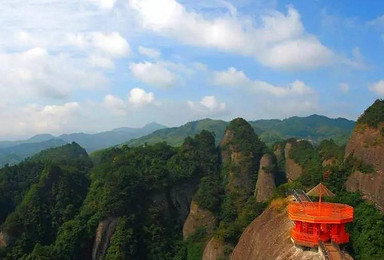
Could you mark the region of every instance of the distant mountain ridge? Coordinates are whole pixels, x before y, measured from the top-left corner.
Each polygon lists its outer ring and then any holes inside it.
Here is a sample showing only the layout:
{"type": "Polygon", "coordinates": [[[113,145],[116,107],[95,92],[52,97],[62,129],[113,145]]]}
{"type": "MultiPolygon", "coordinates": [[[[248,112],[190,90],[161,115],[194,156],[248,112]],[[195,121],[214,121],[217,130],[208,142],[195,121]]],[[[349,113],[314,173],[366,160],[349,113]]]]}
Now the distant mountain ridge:
{"type": "Polygon", "coordinates": [[[49,134],[40,134],[25,140],[11,141],[0,141],[0,166],[7,164],[13,165],[45,149],[61,146],[67,143],[75,142],[86,149],[89,152],[117,145],[127,141],[131,139],[140,137],[159,129],[166,128],[166,126],[153,122],[141,128],[135,128],[125,127],[117,128],[112,130],[94,134],[79,133],[65,134],[56,137],[49,134]]]}
{"type": "MultiPolygon", "coordinates": [[[[345,144],[355,125],[354,121],[341,118],[332,119],[325,116],[317,115],[311,115],[306,117],[292,117],[281,120],[277,119],[248,121],[253,128],[255,132],[259,135],[261,140],[270,145],[275,142],[285,140],[289,138],[307,139],[314,143],[320,143],[321,140],[328,139],[332,139],[339,144],[345,144]]],[[[176,146],[181,145],[185,137],[197,134],[202,130],[207,130],[215,133],[216,142],[221,139],[223,135],[228,122],[220,120],[202,119],[202,120],[190,122],[179,127],[175,127],[158,130],[146,136],[130,140],[126,144],[130,146],[137,146],[146,144],[153,144],[159,142],[166,142],[171,145],[176,146]]]]}
{"type": "MultiPolygon", "coordinates": [[[[221,120],[203,119],[201,120],[189,122],[181,126],[168,128],[160,124],[153,122],[141,128],[122,127],[99,133],[94,134],[78,133],[64,134],[56,137],[49,134],[43,134],[37,135],[25,140],[11,141],[0,141],[0,166],[7,164],[12,165],[45,149],[60,146],[66,143],[76,142],[90,152],[124,143],[130,146],[136,146],[161,142],[166,142],[173,146],[177,146],[181,145],[187,136],[193,136],[205,130],[215,133],[215,140],[217,144],[223,136],[228,122],[221,120]]],[[[333,119],[323,116],[315,115],[304,117],[293,117],[282,120],[274,119],[249,121],[255,132],[259,135],[261,140],[270,145],[275,142],[285,140],[292,137],[302,139],[307,139],[314,143],[318,143],[324,139],[332,139],[339,144],[345,144],[356,122],[342,118],[333,119]]]]}
{"type": "Polygon", "coordinates": [[[300,139],[306,139],[318,144],[325,139],[332,139],[339,145],[346,143],[350,134],[355,126],[355,122],[344,118],[338,118],[334,119],[319,115],[314,114],[306,117],[298,117],[296,116],[281,120],[258,120],[249,122],[254,128],[256,132],[265,143],[272,143],[281,140],[285,140],[292,137],[300,139]]]}

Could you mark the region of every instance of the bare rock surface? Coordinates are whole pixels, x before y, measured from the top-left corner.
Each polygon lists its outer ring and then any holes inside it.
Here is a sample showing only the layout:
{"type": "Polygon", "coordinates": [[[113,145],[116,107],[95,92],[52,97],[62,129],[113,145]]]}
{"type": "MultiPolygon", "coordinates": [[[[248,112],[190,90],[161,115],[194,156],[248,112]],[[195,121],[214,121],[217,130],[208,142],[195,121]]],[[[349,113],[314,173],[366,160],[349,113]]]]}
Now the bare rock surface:
{"type": "Polygon", "coordinates": [[[273,159],[271,155],[267,154],[264,154],[260,161],[260,166],[258,174],[258,178],[256,184],[255,194],[257,202],[264,202],[270,200],[276,188],[274,175],[271,171],[271,170],[273,166],[273,159]]]}
{"type": "Polygon", "coordinates": [[[378,128],[373,128],[363,124],[358,124],[355,128],[347,144],[345,154],[345,158],[351,155],[358,159],[364,164],[373,166],[375,172],[369,173],[363,173],[360,171],[356,171],[349,176],[346,184],[347,191],[355,191],[359,190],[363,193],[364,197],[372,201],[376,204],[377,208],[383,211],[384,207],[384,137],[382,133],[383,124],[380,124],[378,128]]]}
{"type": "Polygon", "coordinates": [[[192,200],[189,214],[183,226],[183,238],[186,239],[191,235],[193,235],[198,227],[205,227],[207,231],[207,233],[211,233],[215,225],[216,221],[216,219],[211,211],[208,210],[200,207],[194,200],[192,200]]]}
{"type": "Polygon", "coordinates": [[[92,251],[92,260],[94,260],[103,259],[105,255],[109,245],[110,240],[115,231],[118,222],[118,218],[116,218],[110,217],[100,222],[96,230],[96,234],[94,244],[92,251]]]}
{"type": "Polygon", "coordinates": [[[313,251],[304,251],[301,249],[295,247],[290,237],[290,231],[294,223],[287,217],[286,205],[278,208],[270,207],[267,209],[247,227],[241,236],[238,243],[233,251],[230,259],[233,260],[305,260],[318,260],[322,259],[320,253],[313,251]]]}
{"type": "Polygon", "coordinates": [[[286,176],[289,182],[297,179],[302,173],[303,171],[301,166],[290,157],[290,153],[292,148],[292,144],[288,142],[287,142],[284,150],[286,162],[285,163],[286,176]]]}
{"type": "Polygon", "coordinates": [[[10,238],[12,237],[8,236],[8,234],[4,232],[0,232],[0,248],[5,247],[6,247],[10,244],[12,239],[10,238]]]}
{"type": "Polygon", "coordinates": [[[219,260],[219,259],[224,257],[224,251],[225,245],[223,241],[216,239],[218,238],[213,237],[208,243],[205,248],[203,254],[203,260],[219,260]]]}

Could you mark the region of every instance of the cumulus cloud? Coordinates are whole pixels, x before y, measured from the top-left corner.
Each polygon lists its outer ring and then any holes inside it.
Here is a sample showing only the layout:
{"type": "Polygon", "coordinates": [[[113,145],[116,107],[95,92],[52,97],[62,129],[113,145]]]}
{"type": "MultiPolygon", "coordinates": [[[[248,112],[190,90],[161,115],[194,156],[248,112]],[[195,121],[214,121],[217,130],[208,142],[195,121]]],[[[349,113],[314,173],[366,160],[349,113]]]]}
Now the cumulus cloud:
{"type": "Polygon", "coordinates": [[[146,56],[150,58],[155,59],[159,58],[161,55],[161,54],[158,50],[151,48],[150,48],[145,47],[141,46],[140,45],[138,49],[140,54],[146,56]]]}
{"type": "Polygon", "coordinates": [[[113,95],[109,94],[105,96],[103,101],[103,105],[112,112],[116,114],[126,114],[126,113],[128,110],[126,102],[124,102],[120,97],[113,95]]]}
{"type": "Polygon", "coordinates": [[[226,109],[226,103],[218,101],[215,96],[206,96],[201,99],[201,100],[197,102],[189,101],[187,102],[190,108],[195,111],[200,112],[208,112],[211,114],[215,114],[224,112],[226,109]]]}
{"type": "Polygon", "coordinates": [[[154,93],[150,92],[147,92],[143,89],[139,88],[135,88],[130,91],[128,100],[130,104],[134,105],[135,106],[139,106],[146,105],[154,103],[155,99],[154,93]]]}
{"type": "Polygon", "coordinates": [[[20,98],[46,97],[47,98],[60,99],[69,97],[73,90],[89,89],[97,89],[107,84],[107,80],[103,75],[98,72],[93,71],[65,55],[61,54],[56,55],[49,53],[46,49],[40,48],[34,48],[23,52],[7,53],[0,52],[0,59],[5,66],[0,66],[0,99],[6,100],[7,102],[16,101],[15,97],[20,98]]]}
{"type": "Polygon", "coordinates": [[[214,72],[214,82],[216,85],[223,86],[230,86],[234,87],[247,86],[251,83],[251,80],[245,75],[243,71],[240,71],[233,67],[229,67],[226,71],[220,71],[214,72]]]}
{"type": "Polygon", "coordinates": [[[0,129],[0,135],[9,135],[7,136],[20,135],[26,133],[55,133],[65,127],[69,122],[73,122],[72,120],[80,111],[80,105],[76,102],[70,102],[59,105],[45,105],[45,106],[34,104],[27,105],[20,107],[15,107],[10,111],[1,111],[0,116],[2,120],[6,120],[7,124],[0,129]]]}
{"type": "Polygon", "coordinates": [[[381,81],[378,81],[369,85],[368,87],[370,91],[374,92],[377,96],[382,97],[384,97],[384,80],[379,80],[381,81]]]}
{"type": "Polygon", "coordinates": [[[80,33],[72,33],[67,35],[67,40],[64,44],[75,46],[84,49],[92,49],[101,53],[109,56],[115,58],[121,58],[129,56],[131,52],[130,46],[126,39],[121,36],[118,32],[112,32],[108,33],[102,32],[82,32],[80,33]]]}
{"type": "Polygon", "coordinates": [[[264,81],[256,80],[253,81],[247,77],[243,71],[238,70],[234,67],[230,67],[225,71],[220,71],[214,72],[214,84],[219,86],[240,87],[250,90],[257,93],[261,93],[268,94],[274,96],[301,96],[309,94],[313,92],[313,90],[303,82],[298,80],[291,83],[286,86],[277,86],[264,81]]]}
{"type": "Polygon", "coordinates": [[[177,81],[177,77],[174,73],[169,70],[165,64],[161,63],[153,63],[146,61],[141,63],[131,63],[129,67],[133,75],[140,80],[145,83],[153,86],[166,87],[172,87],[176,85],[177,81]]]}
{"type": "Polygon", "coordinates": [[[212,47],[225,51],[252,56],[262,64],[270,67],[288,69],[307,69],[331,64],[337,59],[336,55],[326,47],[313,35],[306,32],[296,9],[290,6],[286,14],[276,11],[266,14],[260,18],[260,23],[256,24],[245,17],[235,16],[226,16],[209,19],[196,12],[188,10],[181,4],[175,0],[129,0],[129,5],[138,15],[142,27],[168,37],[174,38],[184,43],[197,46],[212,47]]]}

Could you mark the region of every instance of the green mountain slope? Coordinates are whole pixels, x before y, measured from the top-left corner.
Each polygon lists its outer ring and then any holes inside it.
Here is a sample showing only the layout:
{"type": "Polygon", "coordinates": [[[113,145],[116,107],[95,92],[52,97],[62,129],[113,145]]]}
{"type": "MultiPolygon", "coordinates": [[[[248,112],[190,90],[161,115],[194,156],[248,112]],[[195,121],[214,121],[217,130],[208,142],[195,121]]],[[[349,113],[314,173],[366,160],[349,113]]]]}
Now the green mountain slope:
{"type": "Polygon", "coordinates": [[[259,135],[262,140],[268,143],[272,143],[276,141],[283,140],[290,138],[306,139],[318,144],[325,139],[333,139],[338,144],[345,144],[354,127],[355,123],[356,122],[342,118],[332,119],[324,116],[316,115],[312,115],[307,117],[293,117],[282,120],[258,120],[249,122],[252,126],[260,129],[259,135]]]}
{"type": "Polygon", "coordinates": [[[175,127],[158,130],[146,136],[136,139],[134,139],[126,143],[130,146],[137,146],[145,144],[152,144],[160,142],[166,142],[172,146],[180,146],[183,142],[185,138],[189,136],[193,136],[199,133],[203,130],[215,133],[215,140],[217,144],[224,134],[225,129],[227,125],[227,122],[219,120],[204,119],[197,121],[193,121],[179,127],[175,127]]]}
{"type": "MultiPolygon", "coordinates": [[[[249,122],[262,141],[270,145],[277,141],[281,141],[290,138],[306,139],[318,144],[325,139],[333,139],[338,144],[345,144],[355,124],[354,121],[341,118],[333,119],[324,116],[314,115],[306,117],[292,117],[287,119],[281,120],[274,119],[270,120],[258,120],[249,122]]],[[[222,138],[226,127],[228,123],[224,121],[218,120],[204,119],[197,121],[193,121],[179,127],[168,128],[159,130],[137,139],[133,139],[125,144],[131,146],[137,146],[146,144],[152,144],[164,141],[173,146],[179,146],[185,137],[194,135],[198,133],[202,130],[206,130],[215,133],[216,142],[222,138]]]]}
{"type": "Polygon", "coordinates": [[[54,138],[49,140],[35,143],[23,143],[10,147],[0,148],[0,167],[6,164],[13,165],[45,149],[61,146],[68,143],[62,140],[54,138]]]}

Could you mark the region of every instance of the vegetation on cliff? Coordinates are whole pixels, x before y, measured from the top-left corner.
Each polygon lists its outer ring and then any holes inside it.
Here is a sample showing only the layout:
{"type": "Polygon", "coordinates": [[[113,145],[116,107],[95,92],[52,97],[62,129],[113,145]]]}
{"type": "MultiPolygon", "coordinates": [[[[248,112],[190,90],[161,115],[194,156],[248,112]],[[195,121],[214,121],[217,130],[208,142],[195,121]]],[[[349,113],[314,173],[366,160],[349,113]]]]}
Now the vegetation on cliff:
{"type": "MultiPolygon", "coordinates": [[[[105,259],[119,259],[123,257],[137,259],[173,259],[174,255],[179,255],[184,259],[187,253],[186,246],[182,239],[182,222],[188,213],[189,202],[197,189],[201,178],[219,175],[219,155],[213,135],[205,130],[192,138],[187,138],[181,148],[174,148],[163,143],[150,146],[131,148],[126,146],[107,150],[101,155],[98,165],[92,169],[90,176],[84,169],[89,170],[89,159],[86,153],[78,154],[76,158],[69,159],[73,152],[65,149],[44,151],[33,159],[40,161],[47,157],[48,165],[44,164],[41,173],[36,169],[37,183],[31,184],[22,201],[8,217],[3,225],[2,230],[16,239],[9,247],[3,248],[0,252],[1,259],[53,259],[81,259],[90,255],[96,228],[99,222],[111,216],[119,218],[117,227],[111,238],[105,259]],[[54,164],[51,158],[58,158],[61,164],[54,164]]],[[[211,196],[212,190],[202,190],[197,200],[204,201],[211,196]]]]}
{"type": "Polygon", "coordinates": [[[379,125],[377,124],[384,122],[384,100],[378,99],[370,106],[370,107],[366,109],[362,115],[358,118],[357,123],[358,124],[366,124],[374,128],[375,128],[379,125]]]}
{"type": "Polygon", "coordinates": [[[0,252],[0,258],[5,259],[19,259],[25,256],[35,248],[38,252],[40,246],[51,243],[56,240],[56,235],[60,226],[65,222],[73,218],[77,213],[86,195],[89,183],[88,178],[88,173],[91,166],[91,162],[84,149],[74,143],[62,147],[49,149],[24,162],[18,166],[6,167],[2,170],[0,176],[2,183],[1,187],[3,194],[8,194],[7,189],[11,189],[10,198],[15,204],[6,205],[3,210],[7,215],[5,220],[1,226],[2,232],[11,238],[11,246],[0,252]]]}

